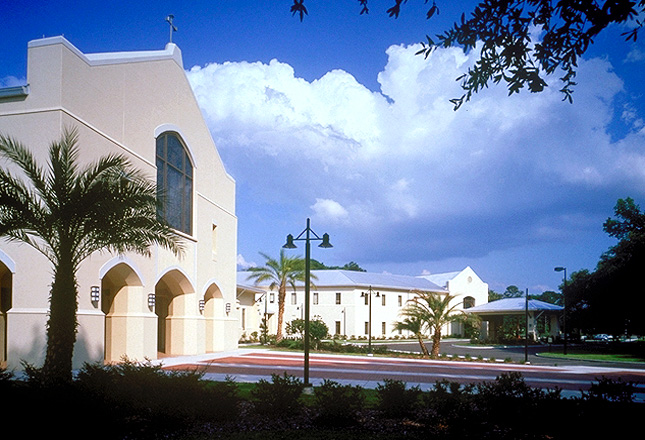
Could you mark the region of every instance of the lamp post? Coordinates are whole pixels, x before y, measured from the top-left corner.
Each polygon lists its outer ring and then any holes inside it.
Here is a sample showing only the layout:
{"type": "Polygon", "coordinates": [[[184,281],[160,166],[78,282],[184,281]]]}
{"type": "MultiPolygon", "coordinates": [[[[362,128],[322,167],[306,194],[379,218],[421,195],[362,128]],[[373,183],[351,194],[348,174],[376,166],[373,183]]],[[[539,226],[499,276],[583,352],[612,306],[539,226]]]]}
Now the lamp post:
{"type": "Polygon", "coordinates": [[[321,238],[310,228],[310,219],[307,217],[306,227],[295,239],[292,234],[287,235],[287,240],[283,248],[289,249],[293,249],[297,247],[294,242],[300,240],[305,241],[305,306],[304,304],[305,320],[304,349],[304,380],[305,386],[309,387],[309,354],[310,348],[309,333],[310,321],[309,317],[310,313],[310,261],[310,241],[323,241],[318,247],[325,248],[331,248],[332,246],[329,241],[329,235],[325,233],[321,238]]]}
{"type": "Polygon", "coordinates": [[[372,301],[372,294],[375,293],[376,298],[381,296],[379,292],[373,292],[372,288],[373,287],[369,286],[368,292],[362,292],[360,296],[364,298],[367,297],[368,299],[369,312],[368,317],[368,355],[372,355],[371,339],[372,317],[371,319],[372,301]]]}
{"type": "Polygon", "coordinates": [[[566,318],[567,311],[566,304],[566,292],[567,282],[566,267],[556,267],[553,269],[557,272],[563,272],[563,287],[562,291],[563,299],[562,297],[563,303],[563,317],[562,321],[563,325],[564,341],[563,350],[563,354],[567,355],[567,341],[566,318]]]}
{"type": "Polygon", "coordinates": [[[528,362],[528,350],[529,328],[529,299],[528,288],[526,289],[525,298],[525,362],[526,365],[528,362]]]}
{"type": "MultiPolygon", "coordinates": [[[[264,301],[264,312],[261,329],[261,333],[260,340],[262,345],[264,345],[268,342],[267,338],[268,334],[267,311],[268,295],[269,293],[265,291],[263,295],[259,298],[264,301]]],[[[258,313],[261,314],[261,312],[258,313]]]]}

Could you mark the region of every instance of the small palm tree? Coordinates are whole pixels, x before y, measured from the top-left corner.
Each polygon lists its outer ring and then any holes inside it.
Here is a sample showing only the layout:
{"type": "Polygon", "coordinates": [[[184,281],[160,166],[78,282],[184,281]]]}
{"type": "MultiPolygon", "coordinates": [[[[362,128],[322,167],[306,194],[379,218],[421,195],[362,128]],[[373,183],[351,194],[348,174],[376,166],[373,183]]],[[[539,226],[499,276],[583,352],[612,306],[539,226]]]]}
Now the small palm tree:
{"type": "Polygon", "coordinates": [[[300,257],[291,257],[287,256],[284,250],[280,250],[280,259],[273,258],[263,253],[259,253],[265,258],[265,266],[248,268],[252,272],[247,279],[255,280],[255,284],[269,284],[269,288],[278,291],[278,322],[276,339],[279,343],[283,338],[282,328],[283,324],[285,303],[287,286],[291,286],[295,292],[296,286],[296,281],[305,281],[305,261],[300,257]]]}
{"type": "Polygon", "coordinates": [[[456,296],[447,294],[443,295],[433,292],[415,292],[417,296],[410,300],[402,310],[401,315],[408,319],[415,321],[419,321],[422,325],[422,329],[428,329],[432,335],[433,346],[431,354],[434,358],[439,355],[442,327],[451,322],[460,321],[464,320],[464,314],[457,311],[458,303],[449,305],[456,296]]]}
{"type": "Polygon", "coordinates": [[[425,323],[417,317],[409,316],[400,321],[394,322],[394,330],[409,331],[417,337],[419,343],[424,357],[428,357],[429,353],[424,341],[425,336],[423,331],[425,326],[425,323]]]}
{"type": "Polygon", "coordinates": [[[157,244],[179,255],[183,249],[180,237],[164,222],[157,218],[157,185],[132,167],[126,157],[121,155],[108,155],[87,166],[81,168],[78,162],[78,137],[76,129],[65,129],[61,139],[49,146],[49,161],[46,167],[39,165],[29,150],[12,138],[0,134],[0,156],[23,176],[18,177],[5,168],[0,169],[0,236],[13,241],[26,243],[44,255],[52,264],[54,277],[50,293],[50,310],[47,326],[47,350],[42,372],[49,378],[71,380],[73,347],[76,340],[78,299],[77,272],[83,260],[96,251],[118,252],[134,252],[149,256],[151,245],[157,244]]]}

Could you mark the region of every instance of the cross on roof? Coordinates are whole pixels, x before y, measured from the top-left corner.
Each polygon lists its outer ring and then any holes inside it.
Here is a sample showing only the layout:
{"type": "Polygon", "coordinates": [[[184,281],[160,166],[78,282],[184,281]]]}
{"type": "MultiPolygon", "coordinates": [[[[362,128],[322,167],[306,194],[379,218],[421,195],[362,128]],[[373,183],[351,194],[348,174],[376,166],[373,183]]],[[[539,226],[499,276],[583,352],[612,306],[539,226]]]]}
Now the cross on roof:
{"type": "Polygon", "coordinates": [[[173,25],[174,14],[173,16],[172,14],[167,16],[165,21],[169,23],[170,27],[170,33],[169,42],[172,43],[172,38],[173,32],[175,32],[177,31],[177,27],[173,25]]]}

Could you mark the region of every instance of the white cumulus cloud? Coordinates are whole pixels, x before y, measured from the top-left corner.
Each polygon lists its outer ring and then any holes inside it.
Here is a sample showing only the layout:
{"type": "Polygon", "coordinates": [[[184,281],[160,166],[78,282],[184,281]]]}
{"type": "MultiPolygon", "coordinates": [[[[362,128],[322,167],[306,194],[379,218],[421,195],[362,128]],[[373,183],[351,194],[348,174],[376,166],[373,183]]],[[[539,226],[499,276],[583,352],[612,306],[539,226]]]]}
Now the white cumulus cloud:
{"type": "MultiPolygon", "coordinates": [[[[354,252],[364,252],[364,258],[439,258],[438,252],[480,254],[496,247],[509,247],[520,241],[557,239],[569,224],[560,220],[567,215],[597,216],[598,195],[645,187],[645,174],[635,164],[645,163],[642,136],[635,132],[620,141],[612,140],[607,128],[614,116],[613,99],[622,89],[622,83],[605,59],[581,60],[573,104],[563,103],[554,78],[552,87],[539,94],[523,93],[509,97],[504,86],[493,86],[481,92],[455,113],[449,100],[462,93],[456,79],[474,60],[457,49],[437,49],[428,59],[415,55],[419,46],[393,46],[388,49],[388,63],[378,75],[381,93],[373,92],[342,70],[333,70],[313,82],[299,78],[290,65],[274,60],[269,63],[214,63],[189,69],[188,77],[228,170],[237,179],[239,196],[256,211],[295,212],[307,206],[320,222],[335,225],[353,236],[354,252]],[[380,243],[398,243],[399,248],[387,248],[380,243]]],[[[629,114],[630,120],[639,120],[643,115],[629,114]]]]}

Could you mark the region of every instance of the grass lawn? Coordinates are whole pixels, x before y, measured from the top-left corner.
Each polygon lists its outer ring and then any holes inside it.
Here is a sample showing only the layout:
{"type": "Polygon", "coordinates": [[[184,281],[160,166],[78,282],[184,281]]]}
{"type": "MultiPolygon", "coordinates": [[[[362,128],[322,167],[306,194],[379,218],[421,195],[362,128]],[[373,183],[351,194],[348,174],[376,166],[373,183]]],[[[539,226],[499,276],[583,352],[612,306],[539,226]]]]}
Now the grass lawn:
{"type": "Polygon", "coordinates": [[[581,353],[569,353],[565,355],[561,353],[546,352],[548,353],[540,353],[541,357],[552,358],[575,359],[581,360],[596,361],[621,362],[645,362],[644,358],[639,356],[623,353],[599,353],[595,352],[581,353]]]}
{"type": "Polygon", "coordinates": [[[608,344],[584,344],[571,346],[566,355],[560,352],[546,352],[540,353],[541,357],[576,359],[580,360],[593,361],[624,362],[632,362],[641,363],[645,362],[645,349],[643,343],[610,343],[608,344]]]}

